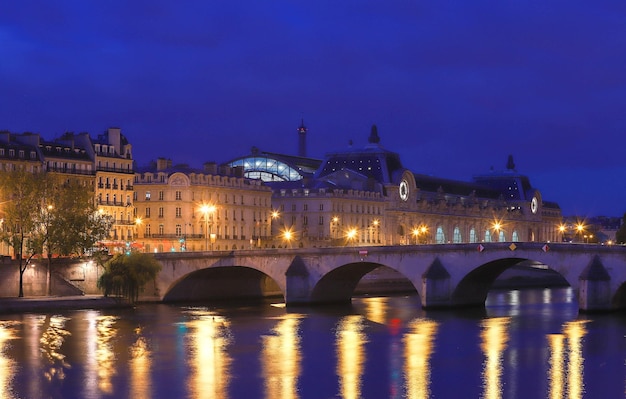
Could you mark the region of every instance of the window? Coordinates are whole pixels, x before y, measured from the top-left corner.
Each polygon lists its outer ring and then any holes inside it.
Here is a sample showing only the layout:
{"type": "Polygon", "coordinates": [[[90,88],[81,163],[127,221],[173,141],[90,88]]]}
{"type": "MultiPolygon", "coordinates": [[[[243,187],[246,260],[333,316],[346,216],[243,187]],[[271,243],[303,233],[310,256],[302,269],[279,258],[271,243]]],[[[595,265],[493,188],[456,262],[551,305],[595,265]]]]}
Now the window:
{"type": "Polygon", "coordinates": [[[307,226],[308,224],[308,216],[304,215],[306,216],[303,216],[303,226],[307,226]]]}
{"type": "Polygon", "coordinates": [[[320,225],[324,225],[324,216],[319,216],[318,224],[320,225]]]}
{"type": "Polygon", "coordinates": [[[319,204],[319,210],[322,211],[324,210],[324,204],[319,204]]]}
{"type": "Polygon", "coordinates": [[[453,242],[456,243],[460,243],[462,242],[462,238],[460,230],[458,226],[454,228],[453,235],[453,242]]]}
{"type": "Polygon", "coordinates": [[[488,229],[486,230],[485,231],[484,238],[484,242],[491,242],[491,235],[489,229],[488,229]]]}
{"type": "Polygon", "coordinates": [[[470,229],[469,242],[472,243],[476,243],[477,241],[476,232],[474,228],[473,227],[470,229]]]}
{"type": "Polygon", "coordinates": [[[164,200],[164,193],[163,191],[159,191],[159,200],[162,201],[164,200]]]}
{"type": "Polygon", "coordinates": [[[146,236],[150,236],[151,234],[151,225],[149,224],[146,225],[145,234],[146,236]]]}
{"type": "Polygon", "coordinates": [[[182,216],[182,209],[181,207],[177,207],[176,206],[175,211],[176,218],[181,218],[182,216]]]}
{"type": "Polygon", "coordinates": [[[180,224],[176,224],[175,229],[175,233],[177,237],[178,235],[178,237],[182,235],[182,229],[180,224]]]}
{"type": "Polygon", "coordinates": [[[162,207],[160,207],[158,211],[158,217],[162,218],[164,215],[164,208],[162,207]]]}
{"type": "Polygon", "coordinates": [[[500,231],[499,234],[499,236],[498,241],[501,242],[505,242],[506,240],[505,236],[504,231],[500,231]]]}
{"type": "Polygon", "coordinates": [[[175,197],[177,201],[183,200],[182,199],[182,192],[180,191],[176,191],[175,193],[175,197]]]}
{"type": "Polygon", "coordinates": [[[306,204],[303,204],[303,211],[307,211],[308,209],[308,204],[304,203],[306,204]]]}
{"type": "Polygon", "coordinates": [[[296,204],[292,204],[291,207],[291,211],[296,211],[296,204]]]}
{"type": "Polygon", "coordinates": [[[436,243],[438,244],[442,244],[446,242],[445,237],[445,235],[442,226],[438,226],[436,232],[436,243]]]}
{"type": "Polygon", "coordinates": [[[518,242],[519,240],[518,232],[515,229],[512,234],[512,241],[514,242],[518,242]]]}
{"type": "Polygon", "coordinates": [[[145,196],[145,200],[148,201],[150,200],[151,196],[151,195],[150,191],[146,191],[145,196]]]}
{"type": "Polygon", "coordinates": [[[149,207],[146,207],[145,212],[145,216],[146,218],[150,218],[151,210],[149,207]]]}

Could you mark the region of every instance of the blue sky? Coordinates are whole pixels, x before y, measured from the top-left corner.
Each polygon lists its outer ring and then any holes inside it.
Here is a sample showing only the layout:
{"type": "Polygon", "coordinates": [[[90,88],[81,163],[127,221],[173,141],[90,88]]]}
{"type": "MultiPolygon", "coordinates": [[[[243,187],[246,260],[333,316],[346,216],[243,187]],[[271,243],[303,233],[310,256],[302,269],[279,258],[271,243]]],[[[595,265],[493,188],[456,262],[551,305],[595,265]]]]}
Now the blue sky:
{"type": "Polygon", "coordinates": [[[308,155],[321,158],[326,152],[344,149],[351,139],[357,147],[365,145],[372,123],[377,125],[383,147],[400,153],[404,165],[414,172],[461,180],[495,169],[503,169],[508,155],[513,154],[518,171],[527,175],[546,200],[559,202],[565,215],[622,215],[626,210],[626,5],[624,1],[388,1],[63,1],[47,2],[27,0],[0,4],[0,128],[16,133],[31,131],[50,139],[68,131],[98,134],[111,126],[119,126],[132,143],[139,165],[161,156],[198,166],[207,161],[223,162],[248,153],[253,145],[270,152],[297,153],[297,128],[303,118],[308,128],[308,155]]]}

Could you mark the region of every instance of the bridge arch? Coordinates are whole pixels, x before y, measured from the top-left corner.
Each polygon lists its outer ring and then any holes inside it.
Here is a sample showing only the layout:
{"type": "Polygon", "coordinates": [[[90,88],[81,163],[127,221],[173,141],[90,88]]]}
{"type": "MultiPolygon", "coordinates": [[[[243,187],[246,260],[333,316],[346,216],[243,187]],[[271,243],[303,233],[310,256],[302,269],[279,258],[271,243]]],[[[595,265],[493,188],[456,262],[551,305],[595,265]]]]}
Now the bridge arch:
{"type": "Polygon", "coordinates": [[[514,266],[523,266],[529,269],[536,267],[543,270],[549,270],[555,275],[560,276],[560,283],[566,283],[570,286],[575,286],[574,282],[568,280],[567,276],[561,274],[549,265],[526,258],[516,257],[504,257],[487,262],[473,269],[461,279],[452,293],[451,300],[453,306],[483,306],[486,300],[489,292],[494,288],[494,283],[498,277],[514,266]]]}
{"type": "MultiPolygon", "coordinates": [[[[320,304],[323,303],[348,303],[354,295],[358,285],[366,275],[381,267],[396,272],[411,283],[412,288],[419,294],[418,288],[413,281],[399,271],[391,267],[375,262],[365,262],[361,261],[342,265],[323,275],[317,282],[313,288],[311,294],[311,302],[320,304]]],[[[379,288],[384,292],[384,287],[379,288]]]]}
{"type": "Polygon", "coordinates": [[[163,302],[185,302],[210,300],[214,301],[234,299],[242,300],[255,299],[277,296],[284,297],[284,291],[271,276],[255,268],[243,266],[223,267],[218,266],[192,271],[173,282],[163,297],[163,302]]]}

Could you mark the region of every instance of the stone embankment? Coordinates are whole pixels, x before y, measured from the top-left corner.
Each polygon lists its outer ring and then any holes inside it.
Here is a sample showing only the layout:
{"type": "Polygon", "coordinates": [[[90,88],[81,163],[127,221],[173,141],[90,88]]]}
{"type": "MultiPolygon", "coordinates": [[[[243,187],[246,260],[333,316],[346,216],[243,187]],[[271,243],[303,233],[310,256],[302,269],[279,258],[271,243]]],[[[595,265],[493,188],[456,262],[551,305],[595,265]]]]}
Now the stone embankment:
{"type": "Polygon", "coordinates": [[[0,314],[39,312],[46,312],[58,310],[91,309],[100,309],[126,307],[130,306],[128,303],[118,298],[106,297],[99,295],[87,295],[83,296],[46,297],[4,298],[0,298],[0,314]]]}

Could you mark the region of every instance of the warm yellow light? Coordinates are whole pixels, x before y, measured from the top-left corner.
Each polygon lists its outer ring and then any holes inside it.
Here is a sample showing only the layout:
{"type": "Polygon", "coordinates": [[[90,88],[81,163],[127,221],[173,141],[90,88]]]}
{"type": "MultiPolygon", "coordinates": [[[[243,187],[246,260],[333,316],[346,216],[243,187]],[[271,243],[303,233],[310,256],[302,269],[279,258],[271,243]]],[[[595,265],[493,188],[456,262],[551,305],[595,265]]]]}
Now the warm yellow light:
{"type": "Polygon", "coordinates": [[[357,234],[357,230],[356,228],[352,228],[346,232],[346,237],[350,240],[352,240],[356,238],[357,234]]]}
{"type": "Polygon", "coordinates": [[[283,233],[283,238],[288,241],[290,241],[293,237],[293,233],[289,230],[285,230],[283,233]]]}
{"type": "Polygon", "coordinates": [[[580,223],[578,224],[577,224],[576,228],[578,232],[582,232],[584,229],[584,225],[580,223]]]}
{"type": "Polygon", "coordinates": [[[142,219],[139,217],[138,216],[135,220],[135,224],[137,225],[141,225],[142,223],[142,219]]]}
{"type": "Polygon", "coordinates": [[[412,231],[412,235],[416,237],[419,235],[420,231],[418,228],[414,228],[412,231]]]}
{"type": "Polygon", "coordinates": [[[379,220],[375,219],[376,220],[372,220],[374,221],[372,222],[374,226],[378,226],[379,224],[379,220]]]}
{"type": "Polygon", "coordinates": [[[335,217],[332,218],[332,222],[335,223],[337,223],[339,219],[339,218],[335,216],[335,217]]]}
{"type": "Polygon", "coordinates": [[[54,208],[53,205],[48,205],[47,208],[49,211],[53,209],[54,208]]]}
{"type": "Polygon", "coordinates": [[[499,231],[501,228],[501,224],[498,222],[494,222],[493,227],[493,228],[495,231],[499,231]]]}
{"type": "Polygon", "coordinates": [[[272,219],[274,219],[278,218],[280,214],[279,213],[279,212],[275,210],[273,211],[272,211],[271,215],[272,219]]]}
{"type": "Polygon", "coordinates": [[[217,208],[213,205],[207,204],[202,204],[199,209],[201,213],[203,213],[205,216],[210,213],[214,213],[216,209],[217,208]]]}
{"type": "Polygon", "coordinates": [[[422,226],[420,229],[420,233],[426,233],[428,230],[429,229],[425,226],[422,226]]]}
{"type": "Polygon", "coordinates": [[[566,229],[566,226],[562,224],[558,227],[559,232],[564,233],[566,229]]]}

